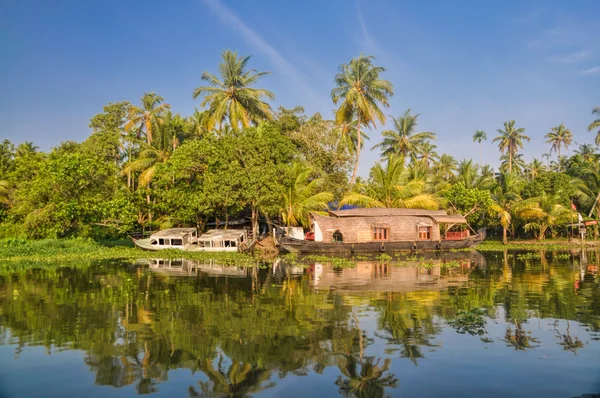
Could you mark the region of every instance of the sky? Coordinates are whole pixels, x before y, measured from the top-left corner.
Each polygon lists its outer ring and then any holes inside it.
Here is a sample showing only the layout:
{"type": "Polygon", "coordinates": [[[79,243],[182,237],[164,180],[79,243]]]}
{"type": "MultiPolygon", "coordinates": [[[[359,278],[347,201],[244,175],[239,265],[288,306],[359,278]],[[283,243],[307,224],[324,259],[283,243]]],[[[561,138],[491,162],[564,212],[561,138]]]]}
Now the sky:
{"type": "MultiPolygon", "coordinates": [[[[449,1],[355,0],[253,1],[231,0],[128,1],[116,0],[0,0],[0,50],[0,138],[15,142],[32,141],[42,150],[47,150],[65,140],[83,141],[90,134],[89,121],[106,103],[127,100],[137,104],[145,92],[158,92],[177,114],[190,115],[201,102],[192,98],[193,89],[204,84],[199,78],[205,70],[216,74],[222,51],[227,48],[252,57],[249,66],[260,71],[271,71],[258,84],[276,94],[272,108],[304,106],[308,115],[319,112],[325,117],[332,117],[331,90],[339,65],[362,53],[374,56],[377,64],[388,70],[381,76],[394,84],[394,94],[385,113],[398,118],[408,108],[419,115],[418,131],[436,132],[437,153],[449,153],[458,159],[471,158],[495,166],[499,165],[497,145],[490,142],[505,121],[514,119],[532,140],[524,148],[525,160],[540,156],[550,150],[543,136],[562,122],[572,131],[577,144],[593,142],[595,134],[587,131],[594,106],[600,106],[600,1],[463,0],[449,1]],[[485,130],[489,140],[480,146],[471,139],[476,130],[485,130]]],[[[388,122],[369,131],[370,138],[361,157],[360,174],[365,177],[380,153],[369,149],[381,140],[381,132],[392,125],[388,122]]]]}

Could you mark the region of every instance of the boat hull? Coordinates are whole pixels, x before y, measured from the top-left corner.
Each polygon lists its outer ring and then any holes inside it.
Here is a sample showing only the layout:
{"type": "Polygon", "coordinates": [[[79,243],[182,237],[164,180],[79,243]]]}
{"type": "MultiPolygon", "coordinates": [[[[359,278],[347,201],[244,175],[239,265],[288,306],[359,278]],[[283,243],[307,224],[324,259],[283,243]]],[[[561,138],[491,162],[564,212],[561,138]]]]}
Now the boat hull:
{"type": "Polygon", "coordinates": [[[424,241],[375,242],[349,243],[340,242],[328,243],[302,240],[286,237],[281,238],[279,245],[280,251],[304,254],[344,254],[367,253],[386,253],[398,251],[443,251],[470,248],[474,247],[483,241],[485,237],[485,231],[480,230],[477,234],[460,240],[424,241]]]}
{"type": "Polygon", "coordinates": [[[175,250],[179,250],[187,252],[237,252],[240,250],[236,247],[200,247],[196,245],[188,245],[184,247],[158,247],[154,246],[149,243],[149,239],[132,239],[136,247],[146,251],[151,251],[155,252],[168,249],[175,250]]]}

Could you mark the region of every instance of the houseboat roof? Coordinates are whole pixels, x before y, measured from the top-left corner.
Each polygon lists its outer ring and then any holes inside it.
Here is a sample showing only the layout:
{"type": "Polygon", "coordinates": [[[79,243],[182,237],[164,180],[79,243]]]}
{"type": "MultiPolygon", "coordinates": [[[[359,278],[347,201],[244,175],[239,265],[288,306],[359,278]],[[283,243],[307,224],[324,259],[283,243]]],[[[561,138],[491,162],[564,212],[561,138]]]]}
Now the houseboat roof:
{"type": "Polygon", "coordinates": [[[207,231],[197,238],[200,241],[225,240],[234,241],[238,239],[245,234],[245,230],[228,230],[216,229],[212,229],[207,231]]]}
{"type": "Polygon", "coordinates": [[[402,216],[423,217],[427,217],[432,219],[438,223],[462,224],[468,222],[463,216],[458,214],[449,216],[445,210],[404,209],[398,208],[356,208],[358,209],[338,210],[330,210],[329,214],[334,217],[340,218],[363,217],[395,217],[402,216]]]}
{"type": "Polygon", "coordinates": [[[337,210],[329,210],[329,215],[336,217],[377,217],[400,216],[447,216],[447,212],[443,210],[407,209],[403,208],[355,208],[357,209],[337,210]]]}
{"type": "Polygon", "coordinates": [[[151,235],[151,237],[157,238],[158,237],[173,237],[180,238],[194,231],[196,231],[196,228],[169,228],[171,229],[167,229],[159,231],[151,235]]]}

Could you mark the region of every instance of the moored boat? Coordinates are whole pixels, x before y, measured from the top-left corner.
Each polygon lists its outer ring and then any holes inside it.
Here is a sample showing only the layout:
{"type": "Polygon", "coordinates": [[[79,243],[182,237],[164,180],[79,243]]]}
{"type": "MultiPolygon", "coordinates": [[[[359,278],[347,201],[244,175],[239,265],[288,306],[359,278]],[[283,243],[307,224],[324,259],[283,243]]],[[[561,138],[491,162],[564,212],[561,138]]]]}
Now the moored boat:
{"type": "Polygon", "coordinates": [[[448,215],[444,210],[373,208],[371,209],[331,210],[327,216],[314,213],[310,214],[311,229],[304,240],[281,235],[278,240],[279,248],[284,252],[333,254],[338,253],[377,253],[399,251],[449,250],[474,247],[485,239],[485,228],[474,234],[466,227],[467,220],[462,215],[448,215]]]}
{"type": "Polygon", "coordinates": [[[151,251],[157,251],[167,249],[176,249],[191,252],[231,252],[242,251],[251,246],[248,240],[248,235],[246,230],[209,230],[198,237],[196,228],[171,228],[156,232],[146,239],[133,239],[134,244],[141,249],[151,251]]]}

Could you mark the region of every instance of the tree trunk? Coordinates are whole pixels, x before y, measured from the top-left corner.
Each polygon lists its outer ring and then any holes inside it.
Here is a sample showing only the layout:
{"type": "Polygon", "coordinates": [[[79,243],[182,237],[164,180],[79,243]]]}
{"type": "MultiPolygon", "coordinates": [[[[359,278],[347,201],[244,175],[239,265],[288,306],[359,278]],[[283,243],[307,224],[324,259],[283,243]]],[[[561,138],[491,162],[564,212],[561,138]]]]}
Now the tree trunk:
{"type": "MultiPolygon", "coordinates": [[[[149,191],[147,194],[148,216],[149,224],[153,223],[152,222],[152,218],[151,203],[151,199],[149,191]]],[[[147,187],[148,191],[150,188],[150,185],[148,183],[147,187]]]]}
{"type": "Polygon", "coordinates": [[[513,173],[512,172],[512,153],[513,152],[509,151],[509,174],[513,173]]]}
{"type": "Polygon", "coordinates": [[[228,227],[229,213],[227,207],[225,210],[225,223],[224,228],[226,231],[228,227]]]}
{"type": "Polygon", "coordinates": [[[506,227],[503,227],[503,243],[504,245],[508,244],[507,237],[507,231],[506,227]]]}
{"type": "Polygon", "coordinates": [[[258,212],[256,208],[256,204],[254,199],[251,204],[252,212],[252,227],[253,239],[257,240],[258,236],[258,212]]]}
{"type": "Polygon", "coordinates": [[[361,147],[361,133],[360,116],[357,116],[357,139],[356,156],[354,168],[350,183],[351,185],[355,183],[356,178],[359,164],[359,159],[361,147]]]}

